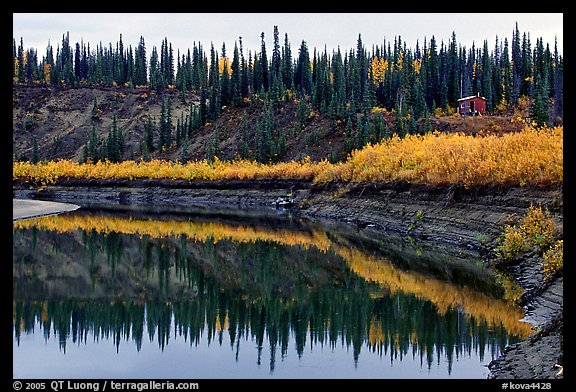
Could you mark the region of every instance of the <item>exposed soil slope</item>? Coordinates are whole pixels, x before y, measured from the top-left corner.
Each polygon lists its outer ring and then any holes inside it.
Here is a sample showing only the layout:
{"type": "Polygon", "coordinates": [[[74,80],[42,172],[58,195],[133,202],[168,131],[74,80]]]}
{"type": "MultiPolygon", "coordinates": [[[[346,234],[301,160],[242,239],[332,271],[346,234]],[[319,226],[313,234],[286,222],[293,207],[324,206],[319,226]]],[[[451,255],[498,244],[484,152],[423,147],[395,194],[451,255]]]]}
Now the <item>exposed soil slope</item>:
{"type": "MultiPolygon", "coordinates": [[[[190,105],[199,106],[198,94],[189,93],[183,98],[179,90],[171,89],[160,92],[148,89],[104,88],[85,87],[65,88],[50,86],[28,86],[14,85],[13,90],[13,152],[16,159],[31,159],[35,135],[40,159],[52,160],[62,158],[78,161],[82,158],[83,148],[95,125],[100,141],[106,138],[112,127],[113,116],[116,116],[118,127],[123,130],[126,146],[123,159],[140,158],[145,124],[150,116],[155,122],[159,122],[162,99],[171,98],[171,109],[174,139],[178,121],[190,115],[190,105]]],[[[282,160],[298,160],[307,155],[313,160],[330,159],[341,160],[346,158],[345,139],[354,135],[346,135],[346,121],[330,118],[324,114],[312,110],[304,124],[299,120],[297,100],[289,100],[281,103],[274,111],[274,129],[286,137],[284,151],[275,159],[282,160]]],[[[228,160],[241,155],[244,135],[254,144],[256,136],[256,124],[262,120],[262,101],[245,102],[242,107],[224,108],[220,116],[194,132],[189,139],[188,159],[194,160],[205,159],[210,152],[215,152],[220,159],[228,160]]],[[[495,116],[472,117],[449,116],[429,119],[431,127],[442,132],[485,133],[512,132],[523,129],[523,123],[512,122],[512,118],[495,116]]],[[[182,147],[175,146],[164,151],[154,150],[149,154],[153,158],[180,159],[182,147]]],[[[394,129],[394,117],[390,112],[382,111],[390,129],[394,129]]],[[[156,128],[155,141],[160,137],[156,128]]]]}

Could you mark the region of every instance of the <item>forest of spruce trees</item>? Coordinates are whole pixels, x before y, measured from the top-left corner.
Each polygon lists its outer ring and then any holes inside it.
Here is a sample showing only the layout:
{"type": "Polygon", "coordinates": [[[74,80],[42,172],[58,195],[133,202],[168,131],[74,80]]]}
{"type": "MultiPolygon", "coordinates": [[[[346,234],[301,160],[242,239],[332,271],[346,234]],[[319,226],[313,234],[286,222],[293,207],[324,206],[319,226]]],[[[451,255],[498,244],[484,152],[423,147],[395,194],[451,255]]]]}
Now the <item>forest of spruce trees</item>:
{"type": "MultiPolygon", "coordinates": [[[[313,110],[345,123],[347,127],[356,129],[356,140],[349,142],[348,150],[361,147],[375,138],[359,130],[370,128],[361,122],[371,121],[371,130],[382,128],[381,117],[367,115],[377,108],[383,108],[395,115],[394,131],[399,134],[429,132],[421,120],[437,113],[454,113],[458,98],[479,94],[487,99],[488,114],[506,114],[521,106],[528,109],[532,121],[539,126],[561,124],[563,115],[563,58],[555,44],[553,48],[538,37],[533,45],[529,33],[521,33],[516,23],[511,41],[497,37],[495,46],[489,49],[487,40],[479,47],[466,48],[459,44],[454,33],[448,43],[437,42],[434,36],[409,49],[399,36],[369,49],[365,47],[359,34],[356,48],[333,51],[310,49],[303,40],[294,54],[287,33],[282,44],[278,27],[274,26],[271,54],[266,48],[265,33],[261,33],[261,47],[258,52],[244,51],[241,36],[231,50],[223,44],[219,51],[212,43],[208,53],[200,43],[195,42],[185,53],[175,52],[165,37],[159,50],[155,45],[149,53],[143,36],[135,47],[123,45],[122,34],[116,44],[91,46],[84,42],[71,44],[67,32],[55,49],[48,43],[45,54],[40,58],[37,49],[24,47],[23,38],[13,40],[13,79],[15,84],[81,87],[147,88],[162,91],[168,89],[197,94],[200,105],[191,106],[191,116],[177,125],[176,136],[173,141],[170,112],[159,123],[160,138],[157,147],[183,144],[195,129],[218,117],[225,107],[243,107],[255,97],[264,100],[263,117],[258,146],[252,146],[256,152],[250,158],[268,162],[274,151],[282,148],[283,140],[273,129],[272,108],[290,99],[299,101],[298,114],[303,119],[313,110]]],[[[144,139],[152,143],[151,129],[156,129],[156,124],[147,124],[144,139]]],[[[118,152],[108,152],[108,158],[116,161],[118,152]]],[[[84,154],[89,157],[90,143],[88,139],[84,154]]],[[[164,110],[171,111],[169,102],[164,110]]],[[[249,145],[240,148],[247,152],[249,145]]]]}

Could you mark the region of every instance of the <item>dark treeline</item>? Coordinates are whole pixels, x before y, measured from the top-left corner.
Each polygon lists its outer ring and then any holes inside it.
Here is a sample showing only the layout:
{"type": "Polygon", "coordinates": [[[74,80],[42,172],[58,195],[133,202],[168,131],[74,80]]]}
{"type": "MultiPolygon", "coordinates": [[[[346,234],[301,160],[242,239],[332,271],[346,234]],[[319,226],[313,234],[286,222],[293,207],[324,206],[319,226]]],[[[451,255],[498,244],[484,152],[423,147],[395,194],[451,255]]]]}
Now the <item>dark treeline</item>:
{"type": "MultiPolygon", "coordinates": [[[[349,270],[332,267],[333,275],[325,285],[309,284],[303,281],[292,286],[290,296],[278,289],[285,281],[299,281],[304,273],[288,259],[286,247],[266,241],[250,243],[234,243],[227,241],[197,243],[182,237],[156,241],[143,237],[81,231],[85,258],[78,262],[87,264],[97,273],[99,263],[108,263],[111,276],[99,278],[113,281],[116,269],[134,262],[128,256],[134,248],[140,249],[141,265],[137,267],[139,274],[158,280],[159,297],[153,294],[145,298],[117,300],[55,299],[26,300],[16,297],[13,305],[15,338],[19,343],[22,333],[32,333],[40,322],[40,331],[47,341],[52,335],[64,352],[68,343],[85,344],[91,341],[108,340],[118,348],[123,341],[132,342],[139,351],[146,339],[157,344],[162,351],[174,338],[182,337],[192,346],[200,344],[229,344],[237,356],[242,342],[250,340],[257,344],[253,359],[259,364],[264,350],[270,351],[270,371],[274,370],[276,355],[286,356],[291,344],[299,356],[305,355],[307,345],[345,346],[357,362],[363,349],[390,357],[390,361],[417,358],[429,368],[443,357],[448,361],[448,373],[454,361],[475,351],[482,361],[486,354],[494,358],[516,337],[509,337],[504,327],[477,320],[455,309],[440,314],[433,303],[400,292],[393,295],[374,296],[375,286],[349,270]],[[193,298],[168,297],[169,288],[176,280],[184,283],[196,292],[193,298]],[[231,252],[240,269],[235,273],[228,258],[222,256],[231,252]],[[237,288],[222,279],[227,276],[236,276],[237,288]],[[204,266],[198,265],[192,254],[201,255],[204,266]],[[210,273],[205,265],[210,265],[220,276],[210,273]]],[[[308,255],[305,263],[310,270],[306,275],[321,276],[325,257],[308,255]]],[[[52,241],[56,252],[64,251],[54,235],[45,237],[39,231],[35,241],[52,241]]],[[[14,263],[31,263],[24,258],[14,263]]],[[[116,285],[109,281],[108,286],[112,291],[116,285]]]]}
{"type": "Polygon", "coordinates": [[[41,58],[35,48],[25,49],[23,39],[13,41],[13,78],[16,83],[70,86],[110,86],[141,87],[160,90],[171,88],[198,94],[200,101],[197,115],[200,124],[218,116],[224,106],[241,106],[256,96],[265,97],[271,102],[304,97],[311,108],[356,125],[358,115],[379,107],[394,112],[404,132],[423,131],[415,125],[416,121],[439,111],[446,114],[453,112],[459,98],[479,94],[487,99],[488,113],[505,113],[519,106],[529,110],[531,117],[540,125],[561,123],[563,113],[563,58],[556,45],[552,48],[540,38],[533,41],[528,33],[521,33],[517,24],[512,32],[512,40],[497,38],[494,47],[489,48],[486,39],[481,46],[464,47],[458,43],[454,33],[448,43],[438,43],[434,36],[409,49],[399,36],[369,49],[365,47],[359,34],[356,48],[333,51],[310,49],[303,40],[294,51],[286,33],[282,41],[278,28],[274,25],[272,49],[266,49],[265,34],[261,33],[261,47],[259,51],[244,51],[241,36],[231,49],[223,45],[219,50],[212,44],[208,51],[198,42],[184,53],[176,52],[165,37],[159,50],[155,45],[149,53],[143,36],[134,48],[123,43],[122,35],[116,44],[91,46],[83,42],[71,44],[67,32],[55,51],[50,42],[41,58]]]}

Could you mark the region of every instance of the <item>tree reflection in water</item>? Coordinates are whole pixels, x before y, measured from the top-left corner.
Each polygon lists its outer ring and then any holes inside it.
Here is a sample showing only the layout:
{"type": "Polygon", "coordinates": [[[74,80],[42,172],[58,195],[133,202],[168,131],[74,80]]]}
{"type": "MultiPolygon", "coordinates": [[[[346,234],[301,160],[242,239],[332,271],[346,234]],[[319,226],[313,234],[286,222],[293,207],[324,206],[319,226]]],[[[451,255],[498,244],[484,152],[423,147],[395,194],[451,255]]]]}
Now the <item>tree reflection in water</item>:
{"type": "Polygon", "coordinates": [[[237,358],[242,341],[252,340],[257,346],[256,363],[260,364],[263,350],[269,349],[270,370],[274,371],[277,354],[285,358],[292,341],[299,357],[304,355],[305,347],[328,346],[334,350],[341,346],[351,351],[356,363],[363,349],[389,357],[391,363],[410,355],[428,368],[441,358],[449,363],[449,372],[455,359],[475,353],[481,363],[487,353],[494,359],[508,344],[530,333],[529,325],[516,321],[523,317],[520,310],[500,299],[471,289],[461,282],[448,282],[417,272],[398,268],[384,257],[356,248],[336,233],[305,227],[268,227],[205,221],[148,219],[77,213],[14,222],[14,281],[13,323],[16,345],[20,344],[21,334],[32,334],[38,324],[47,342],[53,335],[63,352],[70,341],[76,344],[112,339],[117,351],[122,341],[133,342],[139,352],[147,338],[163,350],[174,336],[183,337],[190,345],[207,344],[230,345],[237,358]]]}

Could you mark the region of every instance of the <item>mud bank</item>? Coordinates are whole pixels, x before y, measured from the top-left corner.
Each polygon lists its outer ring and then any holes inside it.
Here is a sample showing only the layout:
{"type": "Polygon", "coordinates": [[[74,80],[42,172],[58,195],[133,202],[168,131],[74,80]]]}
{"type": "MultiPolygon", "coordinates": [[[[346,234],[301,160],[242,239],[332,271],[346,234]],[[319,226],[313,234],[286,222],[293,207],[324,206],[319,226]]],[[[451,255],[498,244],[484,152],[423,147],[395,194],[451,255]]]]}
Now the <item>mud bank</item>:
{"type": "MultiPolygon", "coordinates": [[[[563,196],[561,187],[539,188],[492,186],[475,187],[418,185],[404,182],[385,184],[345,184],[335,183],[317,187],[306,181],[265,181],[195,182],[154,180],[120,181],[75,180],[41,188],[22,183],[13,183],[14,197],[64,202],[93,207],[114,204],[131,208],[173,208],[176,212],[180,206],[202,213],[206,206],[217,206],[224,214],[244,214],[251,210],[278,211],[275,201],[278,197],[291,196],[294,202],[287,213],[307,219],[326,221],[349,225],[365,234],[392,233],[428,246],[440,246],[477,256],[487,263],[503,225],[523,215],[531,204],[547,208],[559,223],[563,224],[563,196]]],[[[544,282],[541,259],[534,255],[526,255],[507,271],[525,291],[520,303],[526,310],[526,320],[534,325],[535,334],[526,340],[509,346],[503,355],[489,365],[489,378],[500,379],[551,379],[556,377],[563,360],[563,278],[558,278],[551,282],[544,282]]]]}

